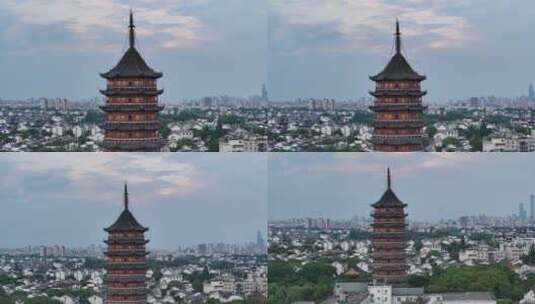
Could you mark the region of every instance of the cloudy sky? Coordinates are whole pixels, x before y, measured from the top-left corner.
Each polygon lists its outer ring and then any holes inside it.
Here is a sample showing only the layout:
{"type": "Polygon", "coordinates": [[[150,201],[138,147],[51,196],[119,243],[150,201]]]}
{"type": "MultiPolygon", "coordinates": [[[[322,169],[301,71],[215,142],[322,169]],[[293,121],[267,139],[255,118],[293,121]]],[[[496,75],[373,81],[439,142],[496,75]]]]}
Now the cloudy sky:
{"type": "Polygon", "coordinates": [[[1,153],[0,158],[0,192],[2,196],[0,203],[0,229],[3,233],[0,242],[0,248],[34,245],[54,245],[83,246],[91,244],[101,244],[106,235],[103,229],[113,223],[123,209],[123,183],[128,180],[131,209],[141,224],[150,228],[148,233],[151,248],[176,248],[180,245],[193,245],[204,242],[242,243],[256,240],[256,231],[261,230],[265,235],[267,216],[267,162],[264,154],[157,154],[115,153],[105,154],[83,153],[58,153],[26,154],[15,154],[1,153]]]}
{"type": "Polygon", "coordinates": [[[269,11],[269,72],[268,77],[271,96],[276,99],[293,99],[299,97],[359,98],[366,95],[373,83],[367,77],[379,72],[385,65],[393,53],[393,36],[395,19],[400,18],[403,35],[403,50],[410,63],[419,72],[429,76],[423,85],[429,92],[426,101],[431,102],[476,96],[494,95],[511,97],[526,94],[529,83],[535,81],[533,74],[535,45],[532,38],[535,25],[535,1],[509,0],[341,0],[271,0],[269,11]]]}
{"type": "Polygon", "coordinates": [[[247,96],[259,93],[261,84],[266,81],[267,11],[265,0],[193,0],[93,0],[89,1],[69,0],[2,0],[0,4],[0,83],[2,83],[0,97],[9,99],[48,96],[53,97],[88,98],[99,96],[98,90],[106,84],[98,75],[113,67],[126,49],[128,15],[130,8],[134,9],[137,28],[139,49],[152,67],[165,73],[161,83],[167,92],[161,97],[168,103],[183,98],[193,98],[215,95],[247,96]]]}
{"type": "Polygon", "coordinates": [[[316,153],[307,153],[285,154],[269,154],[269,219],[285,219],[295,217],[326,217],[338,219],[350,219],[354,216],[368,216],[371,210],[370,204],[375,203],[382,195],[386,189],[386,168],[390,165],[392,172],[392,186],[395,192],[402,201],[408,204],[408,212],[411,219],[420,221],[456,218],[463,215],[476,215],[484,213],[488,215],[505,216],[518,212],[518,204],[522,202],[529,206],[529,195],[535,192],[535,154],[525,153],[495,154],[459,153],[436,154],[430,153],[398,154],[394,153],[354,153],[350,154],[316,153]]]}

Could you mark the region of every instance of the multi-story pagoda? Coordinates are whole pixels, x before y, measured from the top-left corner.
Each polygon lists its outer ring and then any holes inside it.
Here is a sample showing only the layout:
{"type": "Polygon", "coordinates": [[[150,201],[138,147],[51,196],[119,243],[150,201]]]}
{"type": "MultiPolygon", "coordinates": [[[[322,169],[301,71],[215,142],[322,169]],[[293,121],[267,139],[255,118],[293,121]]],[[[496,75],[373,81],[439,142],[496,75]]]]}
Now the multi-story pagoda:
{"type": "Polygon", "coordinates": [[[162,94],[163,90],[157,88],[157,81],[163,74],[155,71],[149,67],[135,47],[135,27],[131,11],[129,30],[129,48],[115,67],[106,73],[100,75],[107,80],[107,88],[101,92],[106,98],[106,104],[100,108],[105,112],[105,122],[104,126],[105,134],[103,145],[105,151],[160,151],[166,142],[160,138],[160,131],[159,113],[164,107],[158,104],[158,96],[162,94]]]}
{"type": "Polygon", "coordinates": [[[149,229],[140,225],[129,209],[127,186],[125,183],[124,194],[124,209],[114,224],[109,227],[104,229],[108,234],[108,238],[105,242],[108,246],[106,253],[107,259],[107,272],[105,280],[105,304],[145,304],[147,301],[147,292],[146,275],[147,267],[146,256],[148,253],[145,248],[145,244],[149,242],[144,237],[144,233],[149,229]]]}
{"type": "Polygon", "coordinates": [[[406,252],[407,242],[406,226],[405,219],[407,215],[403,210],[407,205],[400,201],[392,190],[391,186],[390,169],[388,169],[387,176],[387,189],[379,201],[372,205],[374,209],[372,216],[374,218],[373,227],[373,236],[372,243],[373,251],[372,255],[373,259],[373,277],[378,283],[395,284],[406,282],[407,277],[407,269],[408,269],[406,252]]]}
{"type": "Polygon", "coordinates": [[[427,78],[415,72],[401,53],[401,35],[398,21],[396,22],[395,45],[396,52],[383,71],[376,75],[369,78],[376,83],[376,90],[369,93],[376,98],[374,105],[369,108],[375,112],[374,131],[372,139],[373,149],[377,151],[391,152],[398,151],[420,151],[424,149],[423,112],[426,108],[422,103],[422,98],[427,92],[421,90],[421,82],[427,78]]]}

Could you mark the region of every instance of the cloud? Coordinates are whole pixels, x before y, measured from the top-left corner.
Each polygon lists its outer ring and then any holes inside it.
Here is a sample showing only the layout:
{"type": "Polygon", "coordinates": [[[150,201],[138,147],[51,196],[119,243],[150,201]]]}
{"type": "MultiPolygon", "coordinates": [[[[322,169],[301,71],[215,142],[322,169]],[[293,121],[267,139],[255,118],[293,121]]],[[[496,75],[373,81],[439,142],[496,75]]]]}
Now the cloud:
{"type": "Polygon", "coordinates": [[[392,45],[391,37],[395,19],[399,18],[402,24],[403,35],[410,38],[411,44],[415,49],[422,48],[431,48],[435,49],[463,47],[475,37],[470,25],[466,19],[452,12],[455,7],[460,12],[463,2],[455,0],[397,1],[387,0],[274,0],[270,13],[272,22],[271,37],[274,47],[283,51],[298,53],[311,50],[326,52],[349,52],[357,50],[382,51],[392,45]],[[329,37],[325,37],[324,33],[330,33],[329,37]]]}
{"type": "Polygon", "coordinates": [[[284,171],[287,175],[300,175],[304,173],[317,174],[342,174],[346,175],[359,174],[372,174],[378,176],[384,176],[386,172],[386,168],[391,166],[397,177],[405,177],[425,171],[441,169],[453,170],[467,164],[475,164],[484,160],[475,154],[465,153],[337,153],[332,155],[331,159],[320,161],[315,161],[313,155],[307,162],[297,163],[287,162],[284,171]]]}
{"type": "MultiPolygon", "coordinates": [[[[64,180],[71,190],[54,194],[65,199],[91,198],[92,201],[109,202],[116,202],[116,192],[110,191],[102,191],[104,187],[116,187],[126,180],[132,189],[152,189],[149,193],[145,191],[136,196],[136,201],[142,203],[151,203],[155,200],[153,192],[165,197],[190,196],[206,188],[197,166],[190,162],[177,160],[172,154],[136,153],[77,153],[71,157],[68,153],[56,153],[44,154],[38,157],[31,153],[8,157],[15,173],[11,178],[23,180],[35,176],[46,177],[37,179],[39,185],[46,188],[59,180],[64,180]]],[[[30,195],[26,189],[18,189],[25,195],[30,195]]]]}
{"type": "Polygon", "coordinates": [[[51,50],[102,51],[116,51],[122,47],[125,41],[129,8],[134,8],[138,35],[145,45],[171,49],[187,49],[195,47],[208,38],[203,25],[198,18],[183,14],[178,10],[182,1],[171,1],[163,0],[145,1],[141,0],[131,1],[127,4],[119,0],[94,0],[88,1],[66,0],[3,0],[0,9],[5,11],[14,16],[15,21],[11,22],[5,31],[4,37],[8,42],[19,43],[19,39],[26,40],[39,34],[38,39],[48,42],[39,44],[41,48],[51,50]],[[69,35],[70,39],[59,39],[44,32],[35,31],[36,28],[57,28],[62,37],[69,35]]]}

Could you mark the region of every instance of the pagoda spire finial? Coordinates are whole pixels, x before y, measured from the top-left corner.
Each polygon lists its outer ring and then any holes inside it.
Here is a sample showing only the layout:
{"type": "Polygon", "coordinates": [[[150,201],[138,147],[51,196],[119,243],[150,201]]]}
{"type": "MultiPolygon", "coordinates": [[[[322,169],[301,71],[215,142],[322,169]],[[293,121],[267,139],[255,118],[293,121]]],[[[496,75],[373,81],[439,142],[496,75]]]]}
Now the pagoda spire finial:
{"type": "Polygon", "coordinates": [[[133,13],[132,8],[130,11],[130,15],[129,32],[129,43],[131,48],[135,47],[135,29],[133,13]]]}
{"type": "Polygon", "coordinates": [[[391,189],[391,174],[389,166],[387,169],[387,188],[390,189],[391,189]]]}
{"type": "Polygon", "coordinates": [[[399,19],[396,19],[396,32],[395,34],[396,38],[395,42],[396,46],[396,54],[400,54],[401,52],[401,34],[400,30],[399,19]]]}
{"type": "Polygon", "coordinates": [[[128,210],[129,208],[129,204],[128,193],[127,184],[125,181],[124,190],[124,206],[125,210],[128,210]]]}

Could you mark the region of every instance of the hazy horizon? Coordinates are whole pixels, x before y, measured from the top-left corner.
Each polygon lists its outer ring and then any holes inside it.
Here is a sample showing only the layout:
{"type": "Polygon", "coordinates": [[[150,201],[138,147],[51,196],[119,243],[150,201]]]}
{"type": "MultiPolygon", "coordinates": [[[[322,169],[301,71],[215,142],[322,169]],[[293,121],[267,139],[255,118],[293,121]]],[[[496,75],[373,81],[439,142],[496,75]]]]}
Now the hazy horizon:
{"type": "Polygon", "coordinates": [[[137,48],[151,67],[164,73],[158,85],[166,90],[161,97],[162,102],[216,95],[247,96],[260,93],[262,83],[266,83],[266,15],[267,9],[265,0],[228,0],[223,2],[215,0],[202,0],[193,2],[164,0],[147,1],[141,0],[100,0],[86,1],[64,0],[7,0],[0,2],[0,65],[3,71],[0,80],[3,84],[2,97],[6,99],[24,99],[32,97],[63,97],[76,100],[100,97],[99,89],[105,88],[106,82],[99,74],[107,71],[117,64],[127,47],[128,16],[131,8],[134,12],[137,37],[136,42],[137,48]]]}
{"type": "Polygon", "coordinates": [[[294,99],[300,97],[347,99],[370,97],[367,92],[375,86],[368,77],[381,71],[393,54],[395,20],[399,18],[401,25],[403,54],[416,71],[428,77],[421,85],[428,93],[423,102],[445,101],[484,96],[514,97],[527,94],[529,84],[535,81],[533,56],[535,45],[531,39],[531,30],[535,25],[535,2],[498,0],[494,1],[448,1],[440,0],[418,1],[376,0],[297,0],[293,1],[271,0],[269,15],[269,76],[270,93],[273,99],[294,99]]]}
{"type": "Polygon", "coordinates": [[[484,213],[490,216],[504,216],[518,213],[518,204],[523,202],[529,213],[529,196],[535,193],[535,168],[528,166],[535,163],[535,153],[499,153],[495,154],[475,153],[380,153],[315,153],[269,154],[269,220],[282,220],[291,218],[324,217],[339,220],[347,220],[355,216],[367,218],[372,210],[370,205],[378,201],[386,189],[386,171],[389,166],[392,171],[392,188],[400,200],[406,203],[410,221],[436,221],[442,219],[454,219],[460,216],[484,213]]]}

